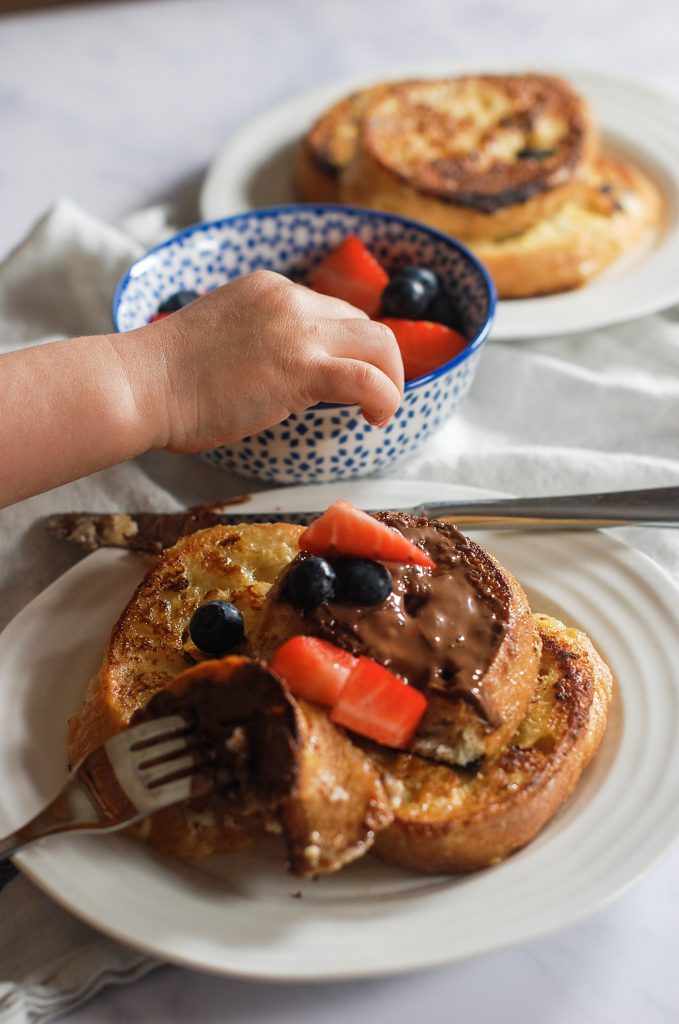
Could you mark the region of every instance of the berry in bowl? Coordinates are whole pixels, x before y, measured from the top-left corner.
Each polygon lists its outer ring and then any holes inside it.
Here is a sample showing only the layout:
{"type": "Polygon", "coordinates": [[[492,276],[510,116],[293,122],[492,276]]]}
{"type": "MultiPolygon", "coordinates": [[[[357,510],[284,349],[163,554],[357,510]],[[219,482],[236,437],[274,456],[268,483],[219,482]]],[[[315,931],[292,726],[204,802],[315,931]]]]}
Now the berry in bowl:
{"type": "Polygon", "coordinates": [[[130,268],[117,287],[113,305],[114,325],[120,331],[132,330],[181,308],[202,294],[254,270],[274,270],[323,293],[346,299],[392,327],[403,356],[406,381],[403,401],[392,421],[384,429],[367,424],[356,405],[317,405],[253,436],[204,453],[204,457],[226,470],[277,483],[327,482],[364,476],[387,469],[397,461],[412,455],[457,409],[470,388],[495,312],[495,291],[486,270],[463,245],[433,229],[395,215],[341,206],[296,205],[259,210],[192,226],[147,253],[130,268]]]}

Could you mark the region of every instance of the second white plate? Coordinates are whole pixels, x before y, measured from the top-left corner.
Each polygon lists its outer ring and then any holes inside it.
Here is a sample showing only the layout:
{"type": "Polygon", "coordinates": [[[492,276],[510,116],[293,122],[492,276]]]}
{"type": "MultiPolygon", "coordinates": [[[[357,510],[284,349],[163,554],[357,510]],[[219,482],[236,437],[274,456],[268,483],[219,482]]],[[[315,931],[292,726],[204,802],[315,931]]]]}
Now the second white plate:
{"type": "MultiPolygon", "coordinates": [[[[532,299],[500,301],[491,338],[495,340],[514,340],[570,334],[629,320],[667,308],[679,301],[679,158],[679,101],[634,81],[590,72],[558,69],[589,100],[601,130],[603,146],[611,154],[630,159],[654,178],[664,196],[665,220],[661,230],[648,235],[643,244],[583,288],[568,293],[532,299]]],[[[295,201],[291,175],[294,146],[316,117],[334,101],[371,81],[455,73],[471,69],[444,67],[391,69],[371,78],[349,79],[302,93],[259,115],[227,140],[210,167],[202,187],[200,205],[202,218],[210,220],[258,207],[295,201]]]]}
{"type": "MultiPolygon", "coordinates": [[[[303,884],[283,871],[281,848],[263,846],[244,856],[221,857],[190,866],[156,856],[145,845],[125,836],[51,838],[19,856],[22,871],[54,899],[98,929],[162,958],[220,973],[275,980],[359,978],[428,967],[528,940],[572,923],[595,910],[635,880],[679,833],[679,675],[679,591],[654,563],[604,534],[482,534],[481,539],[524,584],[532,606],[586,629],[614,672],[617,692],[603,746],[569,802],[533,844],[495,868],[466,877],[426,877],[395,869],[368,856],[336,875],[303,884]]],[[[0,637],[0,703],[4,709],[0,745],[0,834],[16,829],[45,803],[65,775],[66,718],[80,707],[89,676],[95,671],[107,635],[143,572],[142,561],[128,552],[102,550],[82,560],[21,612],[0,637]]],[[[320,509],[339,496],[369,507],[395,507],[480,493],[451,485],[381,480],[280,490],[253,495],[243,511],[320,509]]]]}

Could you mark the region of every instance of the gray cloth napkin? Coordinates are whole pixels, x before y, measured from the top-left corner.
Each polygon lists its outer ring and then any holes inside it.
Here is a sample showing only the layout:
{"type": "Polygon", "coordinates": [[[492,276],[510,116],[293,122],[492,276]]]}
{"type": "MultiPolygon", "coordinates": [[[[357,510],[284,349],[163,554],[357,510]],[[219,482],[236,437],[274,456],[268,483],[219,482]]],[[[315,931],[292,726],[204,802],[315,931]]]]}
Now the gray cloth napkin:
{"type": "MultiPolygon", "coordinates": [[[[474,387],[461,412],[415,457],[391,472],[392,477],[455,482],[519,494],[565,493],[679,483],[679,309],[633,323],[574,337],[487,346],[474,387]]],[[[145,210],[117,228],[103,224],[66,200],[59,202],[0,267],[0,351],[55,338],[111,330],[110,301],[115,284],[125,267],[147,246],[169,232],[165,209],[145,210]]],[[[0,626],[4,626],[21,607],[81,556],[45,536],[40,518],[59,510],[171,509],[258,489],[257,483],[228,476],[195,458],[181,458],[156,453],[36,497],[0,512],[0,626]]],[[[0,908],[5,925],[0,938],[0,1021],[31,1022],[53,1018],[83,1003],[107,984],[132,982],[158,963],[104,937],[71,917],[10,868],[4,872],[0,908]]],[[[632,529],[617,532],[657,561],[679,582],[679,536],[672,531],[632,529]]]]}

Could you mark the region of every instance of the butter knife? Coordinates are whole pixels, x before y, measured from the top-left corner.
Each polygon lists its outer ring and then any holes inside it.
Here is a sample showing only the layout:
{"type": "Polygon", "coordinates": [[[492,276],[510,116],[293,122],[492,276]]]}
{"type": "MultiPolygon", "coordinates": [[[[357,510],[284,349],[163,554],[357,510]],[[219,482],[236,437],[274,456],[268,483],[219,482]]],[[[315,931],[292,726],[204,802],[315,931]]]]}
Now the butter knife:
{"type": "MultiPolygon", "coordinates": [[[[630,526],[679,527],[679,486],[648,489],[545,497],[476,499],[426,503],[394,510],[448,520],[463,528],[486,529],[543,529],[576,530],[630,526]]],[[[76,543],[88,551],[103,547],[120,547],[156,553],[176,542],[180,537],[217,524],[231,525],[268,522],[289,522],[306,525],[320,514],[320,510],[291,512],[247,513],[234,511],[232,502],[202,506],[175,513],[82,513],[60,514],[49,517],[45,526],[52,536],[76,543]]]]}

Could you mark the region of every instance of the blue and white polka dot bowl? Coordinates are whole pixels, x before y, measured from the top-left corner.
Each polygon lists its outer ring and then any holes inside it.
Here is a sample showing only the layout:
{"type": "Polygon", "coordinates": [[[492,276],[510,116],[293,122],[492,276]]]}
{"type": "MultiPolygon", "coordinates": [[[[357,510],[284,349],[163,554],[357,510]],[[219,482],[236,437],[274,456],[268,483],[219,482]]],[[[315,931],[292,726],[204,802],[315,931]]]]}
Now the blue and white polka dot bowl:
{"type": "Polygon", "coordinates": [[[431,373],[407,383],[403,401],[394,419],[383,429],[368,425],[357,406],[318,405],[242,441],[204,453],[204,457],[228,471],[277,483],[329,482],[374,474],[415,453],[461,404],[473,381],[482,348],[490,330],[495,308],[495,291],[487,272],[471,253],[458,242],[426,226],[390,214],[341,206],[293,205],[259,210],[192,226],[147,253],[131,267],[118,286],[112,307],[115,328],[124,332],[144,325],[168,296],[184,288],[204,292],[257,269],[272,269],[298,279],[349,234],[357,234],[389,272],[405,264],[426,266],[436,272],[451,290],[469,345],[460,355],[431,373]]]}

